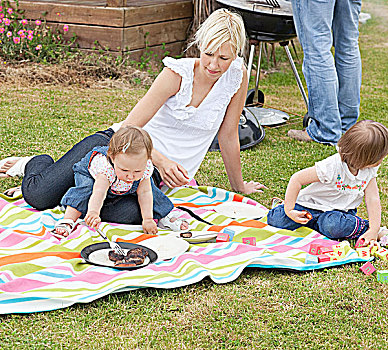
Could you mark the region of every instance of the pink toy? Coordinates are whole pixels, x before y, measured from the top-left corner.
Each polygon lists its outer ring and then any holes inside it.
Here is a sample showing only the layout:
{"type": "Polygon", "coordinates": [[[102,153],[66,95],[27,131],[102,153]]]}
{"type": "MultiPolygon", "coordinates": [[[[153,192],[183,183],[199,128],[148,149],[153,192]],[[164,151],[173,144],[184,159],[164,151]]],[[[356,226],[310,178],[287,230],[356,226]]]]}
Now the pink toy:
{"type": "Polygon", "coordinates": [[[242,238],[242,242],[245,244],[252,245],[252,246],[256,246],[256,238],[254,237],[244,237],[246,238],[242,238]]]}
{"type": "Polygon", "coordinates": [[[216,242],[218,243],[229,242],[230,240],[230,238],[228,234],[226,233],[219,233],[216,238],[216,242]]]}
{"type": "Polygon", "coordinates": [[[370,262],[365,263],[362,267],[361,265],[360,270],[362,270],[364,274],[369,275],[373,273],[373,272],[377,270],[376,269],[370,262]]]}
{"type": "Polygon", "coordinates": [[[313,243],[311,244],[310,245],[309,254],[314,255],[319,255],[318,253],[318,249],[321,248],[321,245],[313,243]]]}
{"type": "Polygon", "coordinates": [[[317,255],[320,255],[328,253],[333,252],[333,249],[328,247],[320,246],[317,251],[317,255]]]}

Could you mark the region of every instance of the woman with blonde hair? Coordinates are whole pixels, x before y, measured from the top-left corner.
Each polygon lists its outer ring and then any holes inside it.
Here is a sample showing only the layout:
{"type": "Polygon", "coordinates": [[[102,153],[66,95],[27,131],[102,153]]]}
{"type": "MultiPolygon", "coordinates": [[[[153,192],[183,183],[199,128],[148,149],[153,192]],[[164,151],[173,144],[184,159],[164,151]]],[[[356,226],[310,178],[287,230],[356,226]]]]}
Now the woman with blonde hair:
{"type": "MultiPolygon", "coordinates": [[[[162,180],[170,189],[191,183],[212,141],[217,133],[223,159],[232,190],[248,194],[259,191],[266,186],[254,181],[247,182],[242,179],[238,130],[239,119],[246,99],[248,80],[246,69],[241,54],[244,48],[246,37],[242,18],[237,14],[225,9],[219,9],[211,14],[197,31],[193,45],[197,45],[200,50],[200,57],[175,59],[167,56],[163,61],[165,67],[145,95],[130,112],[124,122],[115,124],[107,130],[99,132],[81,141],[55,163],[52,158],[46,155],[33,157],[25,167],[22,189],[25,200],[34,207],[41,210],[57,206],[65,192],[74,184],[72,166],[95,146],[107,145],[112,135],[122,126],[134,125],[144,128],[150,135],[154,145],[152,161],[155,166],[154,176],[158,186],[162,180]]],[[[133,217],[117,217],[118,208],[129,205],[130,198],[126,197],[113,203],[103,203],[108,207],[101,219],[107,221],[134,223],[133,217]]],[[[18,161],[13,161],[0,168],[0,172],[7,173],[18,161]]]]}

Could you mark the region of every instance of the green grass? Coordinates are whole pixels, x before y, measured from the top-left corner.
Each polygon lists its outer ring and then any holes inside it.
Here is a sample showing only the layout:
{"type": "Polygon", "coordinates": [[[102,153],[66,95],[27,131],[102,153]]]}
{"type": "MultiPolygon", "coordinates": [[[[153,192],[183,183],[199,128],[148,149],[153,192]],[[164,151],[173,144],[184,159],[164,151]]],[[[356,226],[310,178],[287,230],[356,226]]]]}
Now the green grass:
{"type": "MultiPolygon", "coordinates": [[[[79,304],[65,309],[35,314],[0,316],[0,349],[146,349],[325,349],[386,349],[388,340],[387,306],[388,286],[378,283],[374,276],[365,276],[359,271],[360,263],[337,268],[305,273],[252,269],[246,269],[236,281],[223,285],[216,285],[208,279],[194,285],[173,290],[147,289],[111,295],[85,305],[79,304]]],[[[26,155],[45,152],[57,158],[75,142],[93,132],[124,118],[145,90],[93,89],[55,87],[22,88],[2,84],[0,88],[0,158],[12,155],[26,155]]],[[[283,196],[289,178],[294,172],[334,153],[334,148],[313,143],[305,144],[290,140],[286,136],[289,128],[302,126],[301,119],[296,124],[267,129],[264,141],[256,147],[241,154],[245,179],[259,180],[267,185],[268,191],[250,196],[268,207],[273,196],[283,196]]],[[[362,118],[370,118],[388,124],[388,84],[387,1],[370,0],[363,3],[363,11],[371,13],[374,18],[361,27],[360,43],[363,63],[362,118]]],[[[304,104],[282,50],[278,47],[279,71],[266,75],[260,84],[268,104],[302,115],[306,112],[304,104]]],[[[200,183],[230,189],[220,154],[209,153],[202,165],[197,178],[200,183]]],[[[378,180],[380,188],[384,223],[388,225],[388,165],[386,160],[382,165],[378,180]]],[[[1,191],[21,180],[7,179],[0,182],[1,191]]],[[[388,262],[378,261],[374,265],[379,269],[388,269],[388,262]]],[[[360,213],[365,217],[366,212],[363,204],[360,213]]]]}

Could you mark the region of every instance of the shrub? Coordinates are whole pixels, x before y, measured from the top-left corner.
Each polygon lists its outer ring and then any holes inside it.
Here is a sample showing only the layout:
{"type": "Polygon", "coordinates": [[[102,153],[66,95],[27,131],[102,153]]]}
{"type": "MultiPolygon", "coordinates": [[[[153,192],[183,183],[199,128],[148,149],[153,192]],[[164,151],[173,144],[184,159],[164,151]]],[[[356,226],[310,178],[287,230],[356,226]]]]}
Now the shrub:
{"type": "MultiPolygon", "coordinates": [[[[0,11],[0,59],[6,62],[19,61],[28,61],[54,63],[58,62],[67,57],[72,52],[76,38],[74,35],[70,40],[65,40],[62,33],[56,29],[54,30],[48,26],[45,20],[39,19],[32,21],[27,20],[23,15],[23,11],[19,9],[19,4],[18,0],[16,0],[14,7],[10,4],[9,0],[1,0],[0,11]]],[[[66,33],[69,29],[69,25],[64,25],[61,30],[66,33]]]]}

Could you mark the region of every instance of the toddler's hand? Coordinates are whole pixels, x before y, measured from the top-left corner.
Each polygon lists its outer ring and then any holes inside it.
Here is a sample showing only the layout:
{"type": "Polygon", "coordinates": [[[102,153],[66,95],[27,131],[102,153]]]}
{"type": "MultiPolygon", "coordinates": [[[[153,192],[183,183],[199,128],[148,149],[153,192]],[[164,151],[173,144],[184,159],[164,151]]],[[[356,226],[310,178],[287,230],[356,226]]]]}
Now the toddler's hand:
{"type": "Polygon", "coordinates": [[[84,219],[85,223],[90,227],[95,228],[97,228],[101,221],[101,218],[99,217],[99,213],[98,213],[94,211],[88,211],[84,219]]]}
{"type": "Polygon", "coordinates": [[[377,241],[377,234],[372,232],[369,230],[367,230],[364,234],[360,236],[356,243],[355,248],[361,247],[374,246],[379,246],[379,245],[377,241]]]}
{"type": "Polygon", "coordinates": [[[309,220],[313,219],[312,218],[312,216],[309,212],[305,211],[299,211],[294,209],[292,210],[291,210],[287,213],[286,213],[288,217],[292,219],[294,221],[300,224],[307,224],[309,220]]]}
{"type": "Polygon", "coordinates": [[[144,233],[153,234],[155,235],[158,231],[157,226],[155,222],[152,218],[147,218],[149,219],[143,219],[142,225],[144,233]]]}

